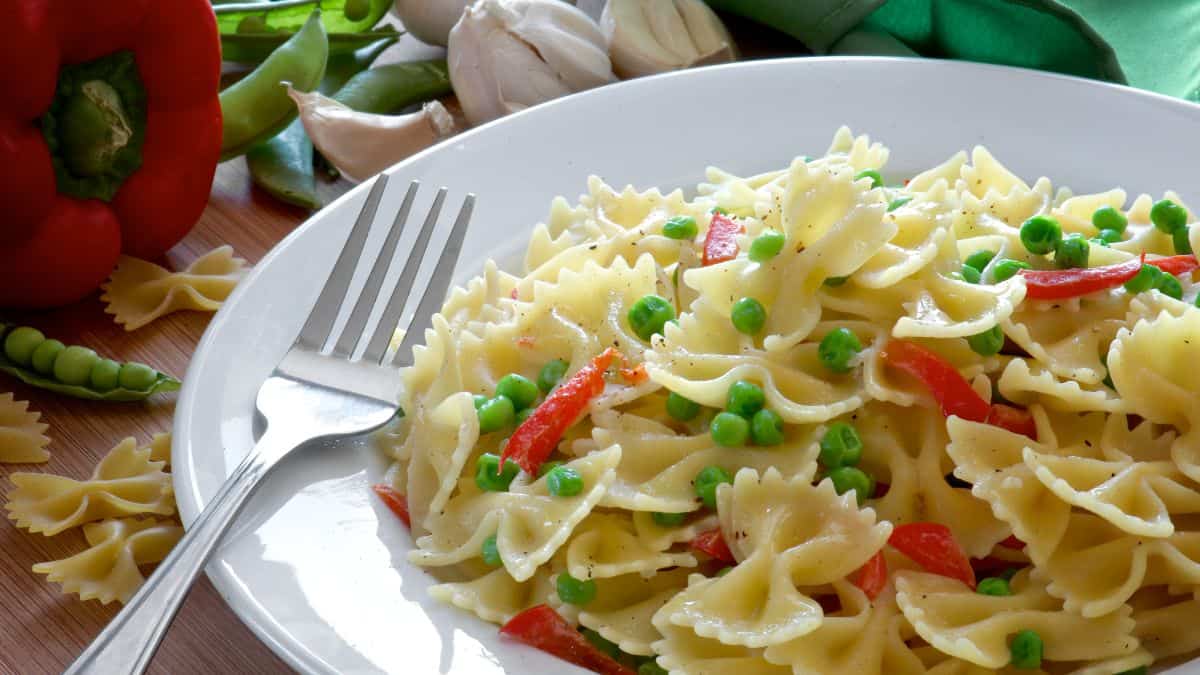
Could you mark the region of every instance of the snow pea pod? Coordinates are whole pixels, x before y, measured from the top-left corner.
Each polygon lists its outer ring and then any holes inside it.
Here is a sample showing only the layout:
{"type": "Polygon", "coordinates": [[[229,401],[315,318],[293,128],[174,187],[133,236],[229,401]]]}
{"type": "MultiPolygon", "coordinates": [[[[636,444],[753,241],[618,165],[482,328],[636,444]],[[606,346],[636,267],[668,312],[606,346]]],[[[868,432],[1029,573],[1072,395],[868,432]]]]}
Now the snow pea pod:
{"type": "MultiPolygon", "coordinates": [[[[223,60],[231,62],[254,64],[262,62],[284,43],[294,35],[294,31],[280,31],[272,33],[233,34],[221,36],[222,52],[223,60]]],[[[383,26],[372,31],[360,33],[328,33],[329,54],[334,55],[348,54],[382,39],[398,38],[400,34],[393,26],[383,26]]]]}
{"type": "Polygon", "coordinates": [[[109,401],[142,401],[154,393],[174,391],[180,388],[180,381],[146,365],[134,362],[122,363],[101,357],[89,348],[77,345],[67,346],[57,340],[48,339],[39,330],[0,322],[0,372],[7,373],[34,387],[82,399],[109,401]]]}
{"type": "Polygon", "coordinates": [[[251,32],[295,32],[303,26],[315,8],[320,10],[324,27],[328,33],[361,33],[374,28],[386,14],[393,0],[283,0],[275,2],[251,2],[214,6],[219,32],[223,35],[245,34],[251,32]],[[248,17],[253,17],[252,21],[246,21],[248,17]]]}
{"type": "Polygon", "coordinates": [[[363,71],[349,80],[332,98],[357,111],[378,114],[390,113],[410,105],[430,100],[451,93],[451,87],[445,59],[389,64],[363,71]]]}
{"type": "Polygon", "coordinates": [[[232,158],[244,153],[256,144],[279,133],[296,117],[296,108],[281,85],[282,81],[289,81],[298,89],[309,91],[318,86],[324,74],[328,55],[328,41],[318,11],[314,11],[302,29],[280,47],[251,73],[223,91],[220,96],[223,118],[222,161],[232,158]]]}

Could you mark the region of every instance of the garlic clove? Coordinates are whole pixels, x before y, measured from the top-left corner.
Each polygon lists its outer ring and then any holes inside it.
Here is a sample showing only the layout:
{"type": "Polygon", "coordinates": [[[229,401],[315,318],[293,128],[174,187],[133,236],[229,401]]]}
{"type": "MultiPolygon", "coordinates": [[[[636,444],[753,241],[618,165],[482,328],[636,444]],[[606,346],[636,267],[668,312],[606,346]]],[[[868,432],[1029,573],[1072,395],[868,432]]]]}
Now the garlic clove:
{"type": "Polygon", "coordinates": [[[393,11],[400,19],[405,29],[415,37],[428,44],[446,46],[450,31],[472,0],[394,0],[393,11]]]}
{"type": "Polygon", "coordinates": [[[574,6],[555,0],[478,0],[463,15],[450,33],[448,59],[451,81],[467,119],[473,124],[480,124],[545,101],[614,81],[604,37],[596,23],[574,6]]]}
{"type": "Polygon", "coordinates": [[[738,57],[735,43],[720,19],[702,0],[609,0],[601,17],[601,28],[609,43],[609,51],[615,72],[622,77],[635,77],[700,65],[733,61],[738,57]]]}
{"type": "Polygon", "coordinates": [[[403,115],[377,115],[359,112],[321,94],[296,91],[289,84],[287,93],[296,102],[303,125],[315,148],[349,180],[360,182],[455,133],[456,127],[453,118],[441,103],[434,101],[425,104],[420,111],[403,115]]]}

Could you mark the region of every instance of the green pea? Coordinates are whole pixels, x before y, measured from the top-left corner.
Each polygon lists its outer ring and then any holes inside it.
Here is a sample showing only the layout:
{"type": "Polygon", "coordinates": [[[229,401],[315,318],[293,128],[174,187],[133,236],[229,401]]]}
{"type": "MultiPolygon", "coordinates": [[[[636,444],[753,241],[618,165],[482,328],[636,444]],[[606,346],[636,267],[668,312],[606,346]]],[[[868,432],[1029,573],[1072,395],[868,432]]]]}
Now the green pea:
{"type": "Polygon", "coordinates": [[[65,349],[65,345],[60,341],[53,339],[47,339],[37,346],[31,356],[31,364],[34,370],[43,375],[51,375],[53,371],[55,362],[59,356],[65,349]]]}
{"type": "Polygon", "coordinates": [[[129,362],[121,365],[118,377],[119,386],[124,389],[137,390],[144,390],[151,387],[158,380],[159,374],[148,365],[136,362],[129,362]]]}
{"type": "Polygon", "coordinates": [[[31,364],[33,354],[37,347],[46,340],[44,334],[34,328],[21,326],[14,329],[7,335],[4,341],[4,351],[7,358],[19,365],[26,366],[31,364]]]}
{"type": "Polygon", "coordinates": [[[1048,216],[1034,216],[1024,222],[1020,229],[1020,239],[1027,250],[1036,255],[1044,255],[1054,251],[1062,238],[1062,230],[1057,220],[1048,216]]]}
{"type": "Polygon", "coordinates": [[[501,394],[490,399],[479,407],[477,411],[479,422],[480,433],[490,433],[505,428],[513,423],[515,416],[515,407],[509,398],[501,394]]]}
{"type": "Polygon", "coordinates": [[[665,222],[663,226],[663,234],[669,238],[680,240],[687,240],[694,239],[698,233],[698,226],[694,218],[690,216],[683,215],[672,217],[665,222]]]}
{"type": "Polygon", "coordinates": [[[911,196],[903,196],[892,200],[887,206],[886,212],[890,212],[893,211],[912,201],[913,197],[911,196]]]}
{"type": "Polygon", "coordinates": [[[731,475],[721,467],[713,465],[706,467],[699,472],[693,482],[694,490],[704,505],[711,509],[716,509],[716,495],[717,487],[722,484],[732,484],[733,480],[731,475]]]}
{"type": "Polygon", "coordinates": [[[969,337],[967,339],[968,344],[973,351],[983,356],[990,356],[999,353],[1005,342],[1005,337],[1001,328],[998,324],[990,329],[969,337]]]}
{"type": "Polygon", "coordinates": [[[1099,240],[1107,244],[1115,243],[1122,240],[1122,232],[1115,229],[1108,228],[1101,230],[1098,235],[1099,240]]]}
{"type": "Polygon", "coordinates": [[[527,408],[537,399],[539,390],[536,384],[530,380],[518,374],[511,373],[502,377],[496,385],[496,394],[510,399],[515,409],[520,410],[527,408]]]}
{"type": "Polygon", "coordinates": [[[635,302],[628,312],[627,317],[631,327],[635,334],[643,340],[649,341],[654,334],[661,334],[666,323],[675,318],[674,308],[668,300],[656,295],[647,295],[635,302]]]}
{"type": "Polygon", "coordinates": [[[749,422],[742,416],[729,412],[721,412],[714,417],[710,424],[710,433],[714,442],[725,447],[737,447],[745,444],[749,433],[749,422]]]}
{"type": "Polygon", "coordinates": [[[751,420],[750,425],[751,438],[755,445],[764,446],[778,445],[784,441],[783,426],[783,420],[779,414],[769,409],[763,409],[755,413],[751,420]]]}
{"type": "Polygon", "coordinates": [[[1092,222],[1095,227],[1103,233],[1104,230],[1111,230],[1116,232],[1119,237],[1125,231],[1128,221],[1126,216],[1119,210],[1111,206],[1103,206],[1092,213],[1092,222]]]}
{"type": "Polygon", "coordinates": [[[580,631],[586,639],[590,642],[598,649],[614,660],[620,660],[622,653],[619,646],[605,638],[596,631],[589,628],[584,628],[580,631]]]}
{"type": "Polygon", "coordinates": [[[73,385],[83,385],[88,382],[92,366],[100,359],[95,351],[86,347],[73,345],[65,348],[54,362],[53,373],[55,378],[64,384],[73,385]]]}
{"type": "Polygon", "coordinates": [[[1044,645],[1041,636],[1035,631],[1026,629],[1018,632],[1014,635],[1010,644],[1011,666],[1016,669],[1025,669],[1032,670],[1041,668],[1044,645]]]}
{"type": "Polygon", "coordinates": [[[964,266],[974,267],[977,271],[982,272],[997,254],[989,250],[983,249],[975,252],[968,256],[964,262],[964,266]]]}
{"type": "Polygon", "coordinates": [[[854,334],[846,328],[837,328],[825,336],[818,345],[818,358],[825,367],[835,373],[848,373],[851,369],[851,362],[862,349],[862,345],[854,334]]]}
{"type": "Polygon", "coordinates": [[[1168,199],[1164,199],[1154,203],[1150,212],[1150,218],[1155,227],[1166,234],[1172,234],[1178,230],[1185,227],[1187,222],[1187,213],[1186,209],[1174,201],[1168,199]]]}
{"type": "Polygon", "coordinates": [[[992,269],[992,278],[997,283],[1003,282],[1016,275],[1021,269],[1031,269],[1031,266],[1026,262],[1009,259],[1002,259],[995,264],[992,269]]]}
{"type": "Polygon", "coordinates": [[[473,401],[474,407],[477,411],[485,404],[490,400],[490,397],[482,394],[474,394],[473,397],[473,401]]]}
{"type": "Polygon", "coordinates": [[[1163,272],[1153,265],[1147,264],[1143,264],[1137,274],[1124,284],[1124,288],[1130,293],[1140,293],[1156,287],[1163,272]]]}
{"type": "Polygon", "coordinates": [[[828,476],[831,480],[836,492],[840,495],[852,490],[856,492],[857,504],[861,506],[874,495],[875,480],[869,475],[856,467],[850,466],[843,466],[829,471],[828,476]]]}
{"type": "Polygon", "coordinates": [[[346,0],[343,9],[343,14],[347,20],[357,22],[366,18],[370,10],[370,0],[346,0]]]}
{"type": "Polygon", "coordinates": [[[1175,231],[1172,235],[1173,242],[1176,253],[1181,255],[1194,253],[1189,238],[1189,229],[1185,226],[1175,231]]]}
{"type": "Polygon", "coordinates": [[[819,461],[828,469],[834,469],[846,466],[856,466],[861,459],[863,444],[856,430],[852,425],[842,422],[835,422],[829,426],[820,441],[819,461]]]}
{"type": "Polygon", "coordinates": [[[742,298],[733,305],[731,312],[731,320],[736,330],[747,335],[755,335],[759,333],[765,324],[767,316],[765,308],[759,301],[753,298],[742,298]]]}
{"type": "Polygon", "coordinates": [[[239,21],[235,29],[237,34],[249,34],[268,33],[272,31],[264,16],[256,14],[252,14],[246,16],[239,21]]]}
{"type": "Polygon", "coordinates": [[[846,276],[827,277],[823,282],[824,285],[830,287],[838,287],[844,285],[850,277],[846,276]]]}
{"type": "Polygon", "coordinates": [[[715,577],[719,578],[727,575],[735,567],[731,565],[732,566],[726,566],[721,569],[716,573],[715,577]]]}
{"type": "Polygon", "coordinates": [[[492,567],[498,567],[503,563],[497,547],[497,538],[495,534],[485,539],[481,547],[481,556],[484,563],[492,567]]]}
{"type": "Polygon", "coordinates": [[[586,580],[580,580],[573,577],[566,571],[558,575],[556,582],[556,590],[560,600],[566,603],[579,606],[588,604],[595,598],[597,590],[595,581],[590,579],[586,580]]]}
{"type": "Polygon", "coordinates": [[[564,497],[576,496],[582,492],[584,485],[584,481],[578,472],[572,468],[564,465],[556,467],[546,474],[547,487],[551,496],[564,497]]]}
{"type": "Polygon", "coordinates": [[[641,664],[638,668],[637,675],[669,675],[667,670],[660,666],[653,660],[641,664]]]}
{"type": "Polygon", "coordinates": [[[525,422],[535,411],[537,407],[527,407],[517,412],[514,417],[514,422],[515,426],[519,426],[525,422]]]}
{"type": "Polygon", "coordinates": [[[883,180],[880,173],[876,170],[870,169],[859,171],[854,177],[855,180],[859,180],[865,178],[871,178],[871,189],[878,188],[883,186],[883,180]]]}
{"type": "Polygon", "coordinates": [[[988,577],[978,581],[976,591],[979,594],[993,596],[1006,596],[1013,595],[1007,579],[996,577],[988,577]]]}
{"type": "Polygon", "coordinates": [[[672,392],[667,396],[666,407],[667,414],[674,419],[681,421],[688,421],[694,418],[699,414],[701,407],[699,404],[685,397],[674,392],[672,392]]]}
{"type": "Polygon", "coordinates": [[[109,391],[117,388],[119,384],[119,380],[120,364],[111,359],[101,358],[93,366],[89,375],[89,381],[92,389],[101,392],[109,391]]]}
{"type": "Polygon", "coordinates": [[[719,206],[715,206],[710,209],[710,214],[718,214],[728,216],[730,212],[725,207],[719,206]]]}
{"type": "Polygon", "coordinates": [[[555,359],[548,362],[544,365],[539,373],[537,381],[537,386],[542,393],[549,393],[561,380],[565,374],[569,366],[568,362],[562,359],[555,359]]]}
{"type": "Polygon", "coordinates": [[[755,384],[745,380],[738,380],[731,385],[727,393],[727,401],[726,410],[740,416],[749,418],[765,406],[765,394],[762,388],[755,384]]]}
{"type": "Polygon", "coordinates": [[[539,468],[537,473],[538,479],[546,475],[555,468],[563,465],[565,463],[555,460],[557,461],[544,462],[539,468]]]}
{"type": "Polygon", "coordinates": [[[687,514],[682,513],[653,512],[651,515],[653,522],[660,527],[668,528],[669,527],[676,527],[680,525],[686,520],[687,514]]]}
{"type": "Polygon", "coordinates": [[[1163,273],[1159,278],[1155,288],[1159,291],[1168,296],[1177,300],[1182,300],[1182,287],[1178,279],[1174,276],[1169,274],[1163,273]]]}
{"type": "Polygon", "coordinates": [[[785,243],[785,235],[775,230],[766,230],[752,241],[748,255],[751,261],[761,263],[773,258],[780,253],[785,243]]]}
{"type": "Polygon", "coordinates": [[[506,492],[512,481],[520,471],[520,467],[512,460],[506,460],[503,472],[499,471],[499,456],[491,453],[485,453],[478,458],[476,465],[475,482],[480,489],[486,492],[506,492]]]}
{"type": "Polygon", "coordinates": [[[962,279],[967,282],[973,284],[978,284],[981,282],[982,278],[981,272],[973,266],[963,265],[960,272],[962,279]]]}
{"type": "Polygon", "coordinates": [[[1055,252],[1055,262],[1056,266],[1063,269],[1072,268],[1087,268],[1090,248],[1087,241],[1076,233],[1061,240],[1055,252]]]}

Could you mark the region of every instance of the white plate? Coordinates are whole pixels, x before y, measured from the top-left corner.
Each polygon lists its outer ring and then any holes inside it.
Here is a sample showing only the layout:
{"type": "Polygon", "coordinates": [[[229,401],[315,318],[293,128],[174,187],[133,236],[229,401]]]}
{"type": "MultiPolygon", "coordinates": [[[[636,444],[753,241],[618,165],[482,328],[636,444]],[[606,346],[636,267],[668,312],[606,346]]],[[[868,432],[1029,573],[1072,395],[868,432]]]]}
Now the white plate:
{"type": "MultiPolygon", "coordinates": [[[[1194,204],[1199,176],[1192,164],[1200,154],[1200,107],[1131,89],[1022,70],[933,60],[808,58],[736,64],[623,83],[551,103],[473,131],[392,168],[393,183],[382,212],[392,212],[410,178],[431,186],[449,185],[454,208],[467,190],[479,193],[478,205],[458,271],[459,280],[475,275],[488,255],[511,261],[555,195],[579,195],[590,173],[617,185],[687,187],[701,181],[707,164],[745,175],[785,165],[795,154],[822,154],[839,124],[883,141],[893,149],[886,175],[897,179],[939,162],[960,149],[983,143],[1027,180],[1043,175],[1081,191],[1123,186],[1132,193],[1176,188],[1194,204]]],[[[563,673],[569,669],[557,660],[498,639],[495,627],[427,598],[432,578],[404,561],[411,546],[405,529],[369,494],[368,485],[380,477],[385,464],[365,445],[343,444],[294,458],[271,475],[207,571],[235,612],[280,656],[300,671],[322,673],[563,673]]],[[[275,248],[256,268],[214,319],[192,360],[177,407],[173,456],[176,493],[184,523],[190,523],[254,440],[254,392],[297,332],[366,193],[359,188],[320,213],[275,248]]],[[[422,213],[434,190],[426,188],[415,212],[422,213]]]]}

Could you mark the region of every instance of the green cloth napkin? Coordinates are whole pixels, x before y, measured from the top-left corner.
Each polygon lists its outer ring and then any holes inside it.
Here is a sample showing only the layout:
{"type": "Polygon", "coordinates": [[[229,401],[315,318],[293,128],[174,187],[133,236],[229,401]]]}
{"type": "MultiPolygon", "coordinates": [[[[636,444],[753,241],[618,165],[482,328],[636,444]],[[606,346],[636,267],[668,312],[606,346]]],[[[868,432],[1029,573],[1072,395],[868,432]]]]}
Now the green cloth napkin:
{"type": "Polygon", "coordinates": [[[1026,67],[1120,83],[1200,102],[1200,0],[706,0],[715,8],[737,14],[796,37],[817,54],[894,55],[919,55],[1026,67]]]}

